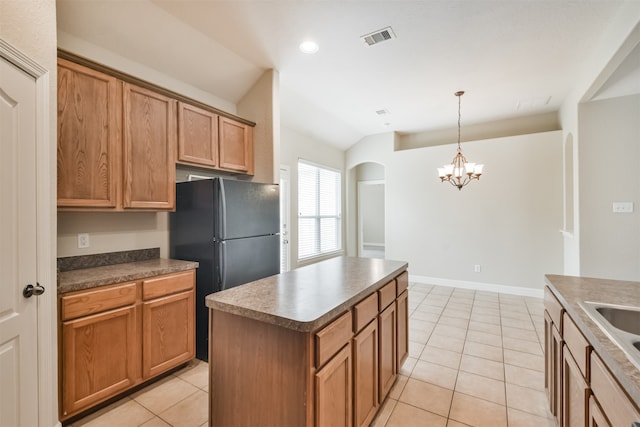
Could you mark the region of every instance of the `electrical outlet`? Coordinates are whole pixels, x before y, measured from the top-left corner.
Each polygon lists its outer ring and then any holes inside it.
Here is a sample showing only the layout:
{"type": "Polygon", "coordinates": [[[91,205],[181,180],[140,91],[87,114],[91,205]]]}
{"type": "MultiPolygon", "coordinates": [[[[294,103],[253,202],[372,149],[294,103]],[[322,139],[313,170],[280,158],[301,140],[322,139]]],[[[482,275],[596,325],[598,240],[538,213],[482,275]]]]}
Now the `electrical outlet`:
{"type": "Polygon", "coordinates": [[[475,265],[474,266],[474,272],[479,273],[481,272],[481,265],[477,264],[475,265]]]}
{"type": "Polygon", "coordinates": [[[77,236],[77,244],[78,248],[89,248],[90,246],[90,238],[88,233],[79,233],[77,236]]]}
{"type": "Polygon", "coordinates": [[[633,203],[634,202],[613,202],[612,207],[613,214],[614,213],[633,213],[634,208],[633,203]]]}

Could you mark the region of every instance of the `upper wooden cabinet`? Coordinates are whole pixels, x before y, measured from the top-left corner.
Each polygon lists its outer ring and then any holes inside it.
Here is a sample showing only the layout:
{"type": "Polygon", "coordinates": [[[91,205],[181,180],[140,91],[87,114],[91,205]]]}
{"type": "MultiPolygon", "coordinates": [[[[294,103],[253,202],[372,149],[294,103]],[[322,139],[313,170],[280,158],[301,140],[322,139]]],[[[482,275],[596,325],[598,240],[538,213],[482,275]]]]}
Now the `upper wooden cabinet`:
{"type": "Polygon", "coordinates": [[[93,210],[112,211],[135,210],[160,211],[174,210],[175,205],[175,166],[176,162],[229,172],[252,175],[254,171],[253,132],[254,123],[238,118],[224,117],[228,114],[164,89],[72,55],[62,54],[81,63],[76,63],[63,58],[58,58],[58,101],[57,184],[58,206],[61,210],[93,210]]]}
{"type": "Polygon", "coordinates": [[[124,110],[124,135],[123,154],[124,176],[124,207],[160,210],[170,210],[175,208],[175,164],[174,153],[177,135],[176,126],[176,115],[177,101],[154,92],[125,82],[123,88],[124,110]]]}
{"type": "Polygon", "coordinates": [[[253,152],[254,148],[253,137],[253,127],[241,122],[186,103],[180,102],[178,108],[178,139],[177,162],[192,165],[252,175],[254,170],[253,152]]]}
{"type": "Polygon", "coordinates": [[[57,194],[59,207],[78,207],[117,208],[117,187],[119,183],[120,159],[119,155],[121,106],[120,92],[115,78],[63,59],[59,59],[58,67],[57,176],[57,194]]]}
{"type": "Polygon", "coordinates": [[[219,119],[219,161],[221,169],[250,174],[253,174],[253,128],[250,126],[235,120],[221,116],[219,119]]]}
{"type": "Polygon", "coordinates": [[[213,168],[218,167],[218,115],[206,110],[181,102],[178,105],[178,162],[213,168]]]}

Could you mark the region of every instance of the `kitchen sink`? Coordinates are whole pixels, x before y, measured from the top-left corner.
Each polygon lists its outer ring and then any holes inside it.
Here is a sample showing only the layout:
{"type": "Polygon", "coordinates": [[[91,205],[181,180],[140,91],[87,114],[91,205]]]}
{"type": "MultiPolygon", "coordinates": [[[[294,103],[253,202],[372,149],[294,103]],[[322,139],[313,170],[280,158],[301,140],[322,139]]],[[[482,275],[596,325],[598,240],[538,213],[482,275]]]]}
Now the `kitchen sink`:
{"type": "Polygon", "coordinates": [[[595,302],[586,301],[578,303],[580,306],[606,335],[617,345],[621,348],[631,362],[640,370],[640,307],[633,307],[595,302]]]}
{"type": "Polygon", "coordinates": [[[632,309],[620,308],[612,306],[598,306],[596,309],[612,326],[626,332],[637,335],[640,335],[640,308],[636,309],[632,309]]]}

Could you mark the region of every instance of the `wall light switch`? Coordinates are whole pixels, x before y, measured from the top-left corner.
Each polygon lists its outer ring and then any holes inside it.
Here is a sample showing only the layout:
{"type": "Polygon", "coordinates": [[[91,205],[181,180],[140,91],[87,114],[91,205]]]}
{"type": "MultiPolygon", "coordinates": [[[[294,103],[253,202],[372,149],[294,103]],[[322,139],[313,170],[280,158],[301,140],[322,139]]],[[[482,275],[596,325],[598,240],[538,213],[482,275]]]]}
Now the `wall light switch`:
{"type": "Polygon", "coordinates": [[[633,202],[613,202],[612,209],[613,213],[633,213],[634,209],[633,202]]]}
{"type": "Polygon", "coordinates": [[[474,265],[474,272],[479,273],[481,272],[481,265],[474,265]]]}
{"type": "Polygon", "coordinates": [[[78,240],[77,244],[78,248],[89,248],[90,246],[90,241],[89,234],[87,233],[79,233],[77,236],[77,240],[78,240]]]}

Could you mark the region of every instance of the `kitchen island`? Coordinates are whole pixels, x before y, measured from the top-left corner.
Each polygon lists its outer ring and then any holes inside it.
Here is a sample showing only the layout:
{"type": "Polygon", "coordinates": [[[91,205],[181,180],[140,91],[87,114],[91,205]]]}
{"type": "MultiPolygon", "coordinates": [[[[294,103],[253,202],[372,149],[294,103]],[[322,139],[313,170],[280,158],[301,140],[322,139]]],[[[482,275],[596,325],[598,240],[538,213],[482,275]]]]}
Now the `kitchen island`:
{"type": "Polygon", "coordinates": [[[210,367],[210,426],[277,426],[368,425],[393,384],[399,368],[408,355],[408,282],[407,263],[364,258],[338,257],[210,295],[205,299],[210,311],[209,363],[210,367]]]}

